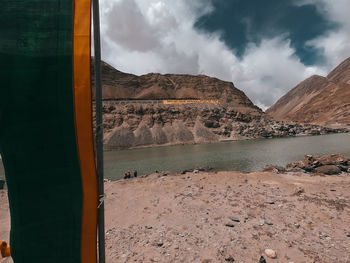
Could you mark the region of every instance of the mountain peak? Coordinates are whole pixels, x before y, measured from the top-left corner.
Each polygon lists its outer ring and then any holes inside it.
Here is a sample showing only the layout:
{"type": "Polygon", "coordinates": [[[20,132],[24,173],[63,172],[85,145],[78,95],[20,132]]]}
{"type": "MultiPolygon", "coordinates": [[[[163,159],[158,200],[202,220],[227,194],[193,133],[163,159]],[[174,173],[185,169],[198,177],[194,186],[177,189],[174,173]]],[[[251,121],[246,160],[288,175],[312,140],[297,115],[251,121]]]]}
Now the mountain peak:
{"type": "Polygon", "coordinates": [[[314,124],[336,126],[350,126],[350,58],[348,58],[338,66],[325,77],[314,75],[308,78],[299,84],[280,99],[271,107],[265,112],[278,120],[283,120],[311,123],[314,124]]]}
{"type": "MultiPolygon", "coordinates": [[[[221,103],[236,107],[243,111],[252,111],[261,112],[261,110],[253,104],[243,91],[236,88],[233,83],[202,75],[170,74],[151,73],[139,76],[121,72],[104,62],[101,63],[103,99],[128,99],[151,100],[174,99],[208,99],[219,100],[221,103]]],[[[93,77],[92,75],[94,85],[94,74],[93,77]]],[[[92,69],[94,67],[92,62],[92,69]]]]}

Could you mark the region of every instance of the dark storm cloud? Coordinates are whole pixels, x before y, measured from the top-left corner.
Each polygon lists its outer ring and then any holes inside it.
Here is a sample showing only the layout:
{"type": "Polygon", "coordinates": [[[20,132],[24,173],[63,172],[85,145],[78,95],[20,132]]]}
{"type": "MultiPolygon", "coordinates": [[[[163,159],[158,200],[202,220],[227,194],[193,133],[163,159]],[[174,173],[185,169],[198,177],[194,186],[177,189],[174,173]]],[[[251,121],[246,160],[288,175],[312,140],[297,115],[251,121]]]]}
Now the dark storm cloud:
{"type": "Polygon", "coordinates": [[[330,21],[320,13],[316,6],[312,4],[297,5],[297,0],[233,0],[229,1],[225,0],[213,0],[214,11],[199,18],[194,26],[199,29],[211,32],[219,31],[222,32],[222,39],[240,57],[244,55],[248,43],[254,43],[259,45],[262,39],[278,37],[282,36],[286,39],[290,39],[291,47],[295,48],[295,53],[305,65],[311,65],[315,63],[320,63],[323,58],[322,52],[313,46],[306,45],[307,41],[314,39],[338,27],[335,23],[330,21]]]}

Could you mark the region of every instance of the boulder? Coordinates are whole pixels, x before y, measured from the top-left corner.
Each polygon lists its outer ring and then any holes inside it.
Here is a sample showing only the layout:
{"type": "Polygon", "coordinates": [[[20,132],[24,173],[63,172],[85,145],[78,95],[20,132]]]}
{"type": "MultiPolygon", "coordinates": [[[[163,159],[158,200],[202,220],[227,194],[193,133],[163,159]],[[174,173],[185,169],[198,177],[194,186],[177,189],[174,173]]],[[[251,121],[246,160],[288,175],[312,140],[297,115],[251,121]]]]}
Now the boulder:
{"type": "Polygon", "coordinates": [[[318,161],[323,165],[348,165],[348,161],[344,156],[337,154],[333,154],[324,156],[318,158],[318,161]]]}
{"type": "Polygon", "coordinates": [[[339,169],[344,172],[347,172],[349,168],[347,167],[349,166],[342,165],[338,165],[339,169]]]}
{"type": "Polygon", "coordinates": [[[327,175],[331,175],[340,174],[341,172],[340,168],[335,165],[325,165],[323,166],[317,167],[316,170],[317,173],[322,173],[327,175]]]}

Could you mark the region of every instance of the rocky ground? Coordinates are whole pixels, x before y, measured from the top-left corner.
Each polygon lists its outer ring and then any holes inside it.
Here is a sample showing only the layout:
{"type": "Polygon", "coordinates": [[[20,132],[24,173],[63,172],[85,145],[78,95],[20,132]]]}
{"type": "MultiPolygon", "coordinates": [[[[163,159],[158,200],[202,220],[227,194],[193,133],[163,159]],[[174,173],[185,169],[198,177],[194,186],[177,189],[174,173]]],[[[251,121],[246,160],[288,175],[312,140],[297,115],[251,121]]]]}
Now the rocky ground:
{"type": "Polygon", "coordinates": [[[106,149],[112,149],[138,147],[158,145],[167,145],[182,144],[215,142],[229,140],[239,140],[261,138],[268,138],[292,136],[317,135],[341,132],[345,132],[345,129],[333,129],[325,127],[307,124],[299,124],[281,121],[276,121],[254,108],[239,108],[228,105],[201,104],[181,105],[146,104],[130,103],[123,105],[111,102],[105,102],[103,109],[104,111],[104,141],[106,149]]]}
{"type": "Polygon", "coordinates": [[[339,174],[343,172],[350,173],[350,160],[341,155],[337,154],[330,154],[332,155],[319,156],[305,155],[303,160],[287,164],[286,167],[275,166],[271,165],[267,165],[263,171],[270,171],[279,173],[292,172],[299,172],[321,175],[335,175],[339,174]]]}
{"type": "MultiPolygon", "coordinates": [[[[105,183],[106,197],[106,246],[107,262],[237,262],[258,263],[262,255],[267,262],[324,263],[350,263],[350,173],[344,172],[334,175],[307,172],[303,170],[285,171],[275,170],[245,174],[233,172],[223,172],[213,173],[196,171],[184,174],[158,173],[146,177],[105,183]],[[270,258],[266,253],[273,257],[276,252],[275,258],[270,258]]],[[[6,190],[0,190],[0,239],[8,239],[9,219],[6,190]]],[[[349,166],[350,162],[346,158],[341,159],[337,156],[314,160],[307,156],[299,164],[304,168],[309,164],[315,165],[323,160],[333,160],[331,165],[349,166]]],[[[329,165],[329,161],[325,161],[320,167],[329,165]]]]}

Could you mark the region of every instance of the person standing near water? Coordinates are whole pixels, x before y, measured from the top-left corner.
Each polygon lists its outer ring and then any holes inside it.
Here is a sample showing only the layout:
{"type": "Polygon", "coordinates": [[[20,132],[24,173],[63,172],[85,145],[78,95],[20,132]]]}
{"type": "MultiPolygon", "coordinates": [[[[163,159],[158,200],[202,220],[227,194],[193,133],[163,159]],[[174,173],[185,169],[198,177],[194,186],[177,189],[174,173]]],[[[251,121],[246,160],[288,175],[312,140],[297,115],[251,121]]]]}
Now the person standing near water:
{"type": "Polygon", "coordinates": [[[128,177],[126,172],[124,175],[124,179],[127,179],[128,177]]]}

